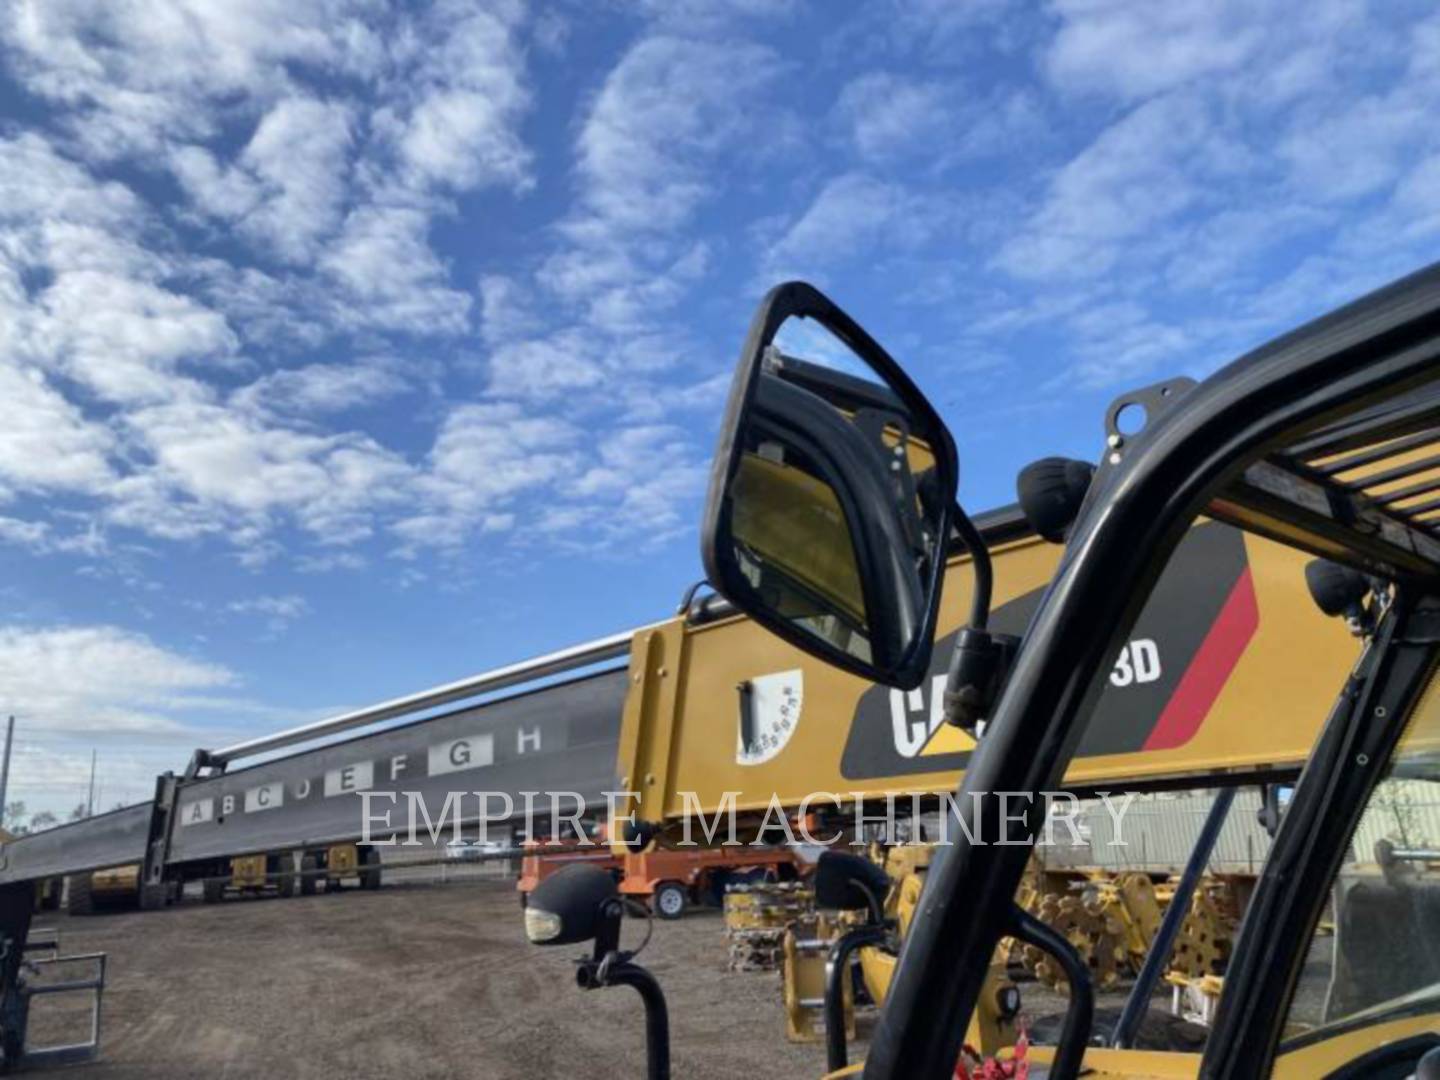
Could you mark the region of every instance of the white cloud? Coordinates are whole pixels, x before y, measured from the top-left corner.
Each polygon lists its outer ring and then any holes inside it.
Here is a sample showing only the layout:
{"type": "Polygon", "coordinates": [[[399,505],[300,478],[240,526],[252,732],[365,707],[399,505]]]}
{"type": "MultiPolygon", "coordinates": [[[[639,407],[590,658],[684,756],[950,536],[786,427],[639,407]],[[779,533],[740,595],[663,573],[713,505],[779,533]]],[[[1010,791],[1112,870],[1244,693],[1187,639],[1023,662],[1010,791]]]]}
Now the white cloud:
{"type": "Polygon", "coordinates": [[[404,392],[408,385],[395,363],[378,359],[341,364],[313,364],[277,371],[263,377],[234,392],[231,401],[242,408],[298,415],[339,412],[376,403],[404,392]]]}
{"type": "Polygon", "coordinates": [[[1217,196],[1215,182],[1244,167],[1244,156],[1212,122],[1206,104],[1188,96],[1170,96],[1149,101],[1115,122],[1055,175],[1041,207],[996,256],[999,266],[1021,277],[1083,279],[1109,271],[1133,242],[1144,242],[1179,215],[1217,196]]]}
{"type": "Polygon", "coordinates": [[[239,695],[241,679],[229,667],[159,644],[146,635],[108,624],[70,626],[0,625],[0,711],[17,717],[10,797],[28,802],[29,808],[67,811],[87,795],[92,750],[98,750],[99,808],[152,797],[157,773],[181,766],[195,747],[220,745],[253,732],[257,718],[271,727],[315,718],[308,711],[269,706],[239,695]]]}
{"type": "MultiPolygon", "coordinates": [[[[199,0],[137,0],[123,9],[99,0],[14,5],[0,20],[0,36],[15,52],[14,70],[24,88],[63,107],[58,120],[75,136],[69,145],[86,160],[128,158],[143,170],[170,169],[189,198],[193,214],[233,229],[261,262],[322,269],[322,278],[281,284],[288,297],[307,292],[306,334],[370,328],[453,336],[468,329],[468,297],[447,285],[447,269],[429,244],[432,221],[454,210],[448,196],[495,183],[521,191],[530,185],[530,154],[518,131],[531,99],[518,32],[525,13],[518,3],[467,3],[451,0],[384,11],[356,0],[259,0],[236,7],[199,0]],[[239,148],[229,138],[236,129],[249,133],[239,148]]],[[[253,299],[257,287],[273,296],[277,289],[252,275],[237,303],[267,332],[276,324],[253,299]]],[[[215,303],[227,309],[231,300],[217,289],[215,303]]],[[[281,325],[291,329],[301,320],[286,316],[281,325]]]]}
{"type": "Polygon", "coordinates": [[[923,139],[926,153],[934,153],[934,139],[948,132],[950,118],[959,111],[958,88],[945,86],[938,82],[909,78],[886,72],[873,72],[857,77],[844,87],[837,102],[836,115],[846,127],[857,151],[865,158],[880,161],[892,160],[895,155],[916,149],[923,139]]]}
{"type": "Polygon", "coordinates": [[[481,299],[481,324],[482,336],[488,345],[497,346],[535,332],[541,328],[541,321],[534,310],[532,294],[509,276],[497,274],[483,275],[479,283],[481,299]]]}
{"type": "Polygon", "coordinates": [[[583,331],[572,329],[544,338],[530,339],[503,345],[492,353],[488,389],[491,394],[535,399],[553,397],[574,391],[596,387],[604,381],[605,373],[597,358],[595,343],[583,331]]]}
{"type": "Polygon", "coordinates": [[[5,401],[8,419],[0,427],[0,484],[24,491],[68,491],[97,492],[115,477],[109,459],[115,442],[105,427],[87,421],[80,412],[48,384],[43,374],[35,369],[24,369],[0,359],[0,400],[5,401]]]}
{"type": "Polygon", "coordinates": [[[1090,388],[1139,384],[1157,370],[1173,369],[1187,358],[1196,340],[1195,335],[1184,328],[1168,324],[1153,316],[1147,307],[1131,300],[1100,304],[1071,316],[1066,323],[1073,336],[1072,350],[1080,360],[1054,384],[1053,389],[1077,385],[1090,388]]]}
{"type": "Polygon", "coordinates": [[[1417,39],[1407,65],[1400,67],[1393,83],[1377,93],[1347,94],[1322,111],[1303,111],[1276,150],[1288,167],[1293,187],[1309,199],[1330,202],[1352,201],[1391,188],[1410,162],[1440,146],[1440,134],[1433,119],[1440,96],[1440,71],[1429,71],[1424,62],[1422,39],[1417,39]]]}
{"type": "Polygon", "coordinates": [[[189,509],[196,533],[215,528],[230,515],[254,517],[261,524],[272,511],[293,516],[301,526],[329,542],[349,542],[367,535],[374,510],[403,499],[414,472],[400,457],[360,434],[318,435],[265,424],[243,413],[202,402],[183,402],[135,411],[126,418],[126,428],[154,460],[142,489],[119,488],[115,519],[134,526],[150,509],[150,500],[168,495],[176,510],[189,509]]]}
{"type": "Polygon", "coordinates": [[[540,526],[550,531],[567,533],[568,542],[577,547],[599,548],[622,538],[644,546],[654,546],[694,529],[694,503],[703,491],[708,475],[708,463],[699,458],[687,433],[671,424],[646,424],[620,428],[600,440],[598,460],[563,486],[568,496],[580,500],[575,508],[582,516],[554,517],[540,526]]]}
{"type": "Polygon", "coordinates": [[[1407,241],[1420,240],[1440,234],[1440,154],[1435,154],[1423,160],[1396,185],[1393,201],[1397,225],[1407,241]]]}
{"type": "Polygon", "coordinates": [[[296,594],[260,595],[230,602],[225,609],[229,613],[244,616],[257,616],[263,620],[268,636],[275,637],[282,635],[292,622],[310,613],[310,604],[303,597],[296,594]]]}
{"type": "Polygon", "coordinates": [[[232,687],[238,682],[234,674],[222,666],[187,657],[156,645],[145,636],[110,625],[46,628],[0,627],[0,684],[3,688],[4,710],[23,717],[28,724],[42,724],[54,730],[91,731],[174,732],[183,726],[168,714],[178,698],[190,692],[232,687]]]}
{"type": "Polygon", "coordinates": [[[564,420],[534,414],[512,404],[470,404],[455,409],[445,418],[430,454],[429,482],[448,507],[464,512],[489,510],[520,492],[548,485],[575,470],[579,460],[574,448],[581,442],[581,432],[564,420]]]}
{"type": "Polygon", "coordinates": [[[1062,23],[1046,53],[1046,68],[1051,78],[1063,87],[1111,92],[1130,99],[1169,90],[1199,78],[1237,69],[1262,46],[1265,36],[1266,9],[1270,5],[1249,0],[1173,0],[1161,4],[1132,3],[1127,0],[1057,0],[1052,7],[1062,23]]]}
{"type": "Polygon", "coordinates": [[[223,316],[184,296],[148,282],[92,271],[63,271],[39,296],[33,345],[65,375],[84,384],[92,392],[105,400],[125,404],[161,401],[196,392],[185,382],[172,377],[180,363],[226,358],[235,352],[239,343],[223,316]]]}
{"type": "Polygon", "coordinates": [[[265,257],[303,264],[313,261],[321,242],[336,229],[348,193],[347,176],[352,136],[353,115],[350,106],[302,97],[282,99],[262,118],[234,166],[222,167],[207,149],[191,144],[175,148],[170,159],[172,170],[193,201],[203,212],[235,224],[265,257]]]}
{"type": "Polygon", "coordinates": [[[218,132],[228,111],[284,97],[294,85],[292,66],[317,65],[339,74],[362,75],[375,70],[382,52],[377,33],[350,13],[364,10],[361,4],[337,0],[295,4],[286,0],[261,0],[235,5],[198,0],[136,0],[122,5],[100,0],[17,0],[0,19],[0,32],[12,50],[11,68],[29,91],[69,108],[68,123],[88,152],[110,156],[158,153],[169,140],[190,141],[208,139],[218,132]]]}
{"type": "Polygon", "coordinates": [[[508,0],[478,8],[444,3],[429,14],[427,32],[400,38],[392,44],[399,69],[391,86],[402,101],[378,112],[375,126],[392,141],[412,184],[463,191],[491,183],[523,189],[531,185],[531,154],[515,131],[531,100],[523,79],[524,62],[515,34],[521,6],[508,0]]]}
{"type": "Polygon", "coordinates": [[[48,522],[30,521],[0,515],[0,541],[38,551],[46,549],[49,539],[49,526],[48,522]]]}
{"type": "Polygon", "coordinates": [[[945,228],[944,208],[915,194],[900,184],[883,181],[862,173],[847,173],[828,181],[803,213],[768,250],[764,259],[767,282],[784,277],[822,277],[830,266],[858,256],[870,258],[888,255],[924,241],[945,228]]]}
{"type": "Polygon", "coordinates": [[[509,403],[461,406],[448,416],[430,456],[429,469],[421,486],[425,494],[423,509],[393,526],[408,554],[422,548],[460,548],[477,533],[513,532],[515,543],[532,544],[540,540],[568,548],[598,551],[621,543],[654,545],[692,528],[695,503],[709,470],[684,429],[664,424],[638,424],[595,435],[558,418],[537,416],[509,403]]]}
{"type": "MultiPolygon", "coordinates": [[[[771,50],[741,41],[722,43],[656,35],[640,40],[606,79],[579,137],[579,170],[585,184],[581,198],[588,212],[608,229],[632,234],[670,230],[686,220],[717,183],[710,167],[723,167],[716,154],[756,121],[749,107],[755,95],[778,74],[779,60],[771,50]]],[[[576,227],[583,236],[596,222],[582,219],[576,227]]]]}
{"type": "Polygon", "coordinates": [[[45,521],[28,520],[0,515],[0,542],[23,548],[33,554],[41,555],[59,552],[95,557],[105,553],[107,549],[105,536],[93,521],[82,530],[62,534],[45,521]]]}
{"type": "Polygon", "coordinates": [[[408,206],[364,206],[349,213],[338,239],[320,260],[324,269],[343,289],[335,315],[340,322],[357,327],[373,327],[423,334],[459,334],[469,327],[470,297],[449,285],[447,269],[428,243],[430,220],[425,212],[408,206]]]}

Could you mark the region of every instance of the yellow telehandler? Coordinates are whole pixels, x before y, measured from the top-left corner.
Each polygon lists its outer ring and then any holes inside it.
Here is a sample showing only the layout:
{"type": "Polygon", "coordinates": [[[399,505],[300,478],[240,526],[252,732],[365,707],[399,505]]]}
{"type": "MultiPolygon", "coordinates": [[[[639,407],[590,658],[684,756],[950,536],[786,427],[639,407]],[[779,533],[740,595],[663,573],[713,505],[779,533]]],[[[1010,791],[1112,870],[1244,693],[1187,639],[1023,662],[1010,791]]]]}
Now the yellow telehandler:
{"type": "MultiPolygon", "coordinates": [[[[723,683],[723,663],[696,663],[705,630],[657,629],[633,650],[630,709],[656,715],[621,739],[622,774],[639,796],[635,840],[706,810],[815,805],[808,776],[843,777],[850,805],[893,792],[896,774],[922,794],[964,770],[960,788],[939,804],[949,836],[923,879],[864,1064],[844,1071],[884,1079],[958,1076],[972,1016],[984,1011],[998,947],[1009,937],[1048,955],[1068,981],[1068,1005],[1053,1047],[1010,1047],[981,1064],[987,1075],[1202,1077],[1440,1075],[1440,911],[1432,868],[1440,843],[1376,846],[1377,874],[1356,873],[1355,841],[1400,792],[1440,792],[1440,705],[1434,690],[1440,640],[1440,269],[1430,268],[1281,338],[1195,385],[1180,379],[1128,394],[1108,410],[1105,457],[1057,528],[1064,553],[1025,584],[999,583],[982,534],[956,501],[958,458],[948,429],[907,375],[862,328],[813,287],[791,282],[765,298],[748,335],[728,402],[701,537],[709,581],[754,623],[718,623],[706,630],[754,637],[754,655],[736,659],[749,691],[723,683]],[[1097,1025],[1090,972],[1071,942],[1015,902],[1053,793],[1088,789],[1128,754],[1152,784],[1194,779],[1195,767],[1283,776],[1301,766],[1231,956],[1212,1031],[1200,1054],[1134,1050],[1135,1021],[1151,1004],[1137,990],[1114,1026],[1097,1025]],[[1140,632],[1177,576],[1199,593],[1177,675],[1158,639],[1140,632]],[[803,653],[858,677],[822,700],[792,677],[803,653]],[[1183,556],[1196,542],[1237,543],[1245,565],[1226,573],[1223,553],[1188,571],[1183,556]],[[702,699],[745,698],[738,724],[699,724],[702,699]],[[1310,594],[1334,632],[1283,633],[1310,594]],[[1155,688],[1149,728],[1126,715],[1119,691],[1155,688]],[[960,550],[973,583],[963,600],[944,588],[960,550]],[[999,617],[1026,588],[1039,593],[1011,626],[999,617]],[[843,741],[809,717],[853,717],[843,741]],[[782,762],[793,752],[820,764],[788,774],[782,762]],[[712,768],[678,776],[673,765],[710,759],[712,768]],[[1243,723],[1215,723],[1227,708],[1244,709],[1243,723]],[[1275,546],[1276,575],[1257,572],[1275,546]]],[[[619,904],[613,886],[576,868],[536,889],[525,919],[537,943],[593,942],[581,986],[634,985],[646,1003],[652,1075],[669,1075],[669,1048],[659,984],[619,948],[619,904]]],[[[823,857],[815,890],[865,893],[862,870],[823,857]]],[[[1051,497],[1067,489],[1066,465],[1044,486],[1051,497]]]]}

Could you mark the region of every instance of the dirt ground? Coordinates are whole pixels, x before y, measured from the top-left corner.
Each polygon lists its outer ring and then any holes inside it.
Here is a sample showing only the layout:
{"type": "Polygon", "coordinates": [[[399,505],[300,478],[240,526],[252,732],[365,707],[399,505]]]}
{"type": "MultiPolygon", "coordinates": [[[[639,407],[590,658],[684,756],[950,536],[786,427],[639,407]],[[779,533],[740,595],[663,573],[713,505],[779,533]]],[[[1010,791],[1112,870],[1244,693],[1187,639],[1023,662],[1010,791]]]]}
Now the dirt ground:
{"type": "MultiPolygon", "coordinates": [[[[625,987],[585,993],[574,984],[575,945],[544,949],[526,943],[513,880],[461,876],[440,884],[432,880],[386,885],[382,890],[290,898],[233,899],[214,906],[191,901],[161,912],[37,916],[35,926],[58,926],[64,953],[109,953],[101,1058],[78,1074],[89,1080],[177,1080],[181,1078],[446,1078],[627,1077],[644,1075],[644,1020],[638,997],[625,987]]],[[[640,959],[660,980],[669,1001],[674,1075],[700,1080],[744,1076],[819,1076],[825,1072],[823,1046],[787,1042],[778,973],[731,973],[720,913],[694,909],[678,922],[655,921],[653,938],[640,959]]],[[[73,996],[37,999],[31,1018],[32,1047],[83,1038],[87,1004],[73,996]]],[[[1160,987],[1140,1045],[1198,1049],[1204,1031],[1180,1030],[1163,1008],[1169,994],[1160,987]]],[[[1067,1002],[1030,981],[1021,986],[1025,1010],[1041,1042],[1053,1037],[1067,1002]]],[[[1097,1022],[1113,1023],[1128,986],[1097,995],[1097,1022]]],[[[860,1060],[875,1012],[863,1009],[851,1060],[860,1060]]],[[[646,923],[627,919],[624,946],[638,945],[646,923]]],[[[86,973],[73,969],[54,976],[74,979],[86,973]]]]}
{"type": "MultiPolygon", "coordinates": [[[[575,986],[571,959],[580,947],[537,948],[526,943],[513,882],[470,882],[445,885],[396,885],[373,891],[281,899],[233,900],[213,907],[191,902],[165,911],[70,918],[63,914],[37,916],[36,926],[58,925],[65,953],[106,951],[109,958],[101,1061],[78,1072],[88,1080],[281,1077],[579,1078],[644,1075],[644,1026],[638,996],[624,987],[585,993],[575,986]]],[[[824,1048],[787,1043],[777,974],[728,972],[722,922],[717,911],[694,911],[678,922],[656,922],[653,939],[641,959],[659,978],[669,998],[674,1071],[691,1078],[822,1074],[824,1048]]],[[[62,1016],[50,998],[35,1005],[32,1045],[82,1036],[73,1002],[62,1016]]],[[[627,921],[626,944],[638,942],[644,923],[627,921]]]]}

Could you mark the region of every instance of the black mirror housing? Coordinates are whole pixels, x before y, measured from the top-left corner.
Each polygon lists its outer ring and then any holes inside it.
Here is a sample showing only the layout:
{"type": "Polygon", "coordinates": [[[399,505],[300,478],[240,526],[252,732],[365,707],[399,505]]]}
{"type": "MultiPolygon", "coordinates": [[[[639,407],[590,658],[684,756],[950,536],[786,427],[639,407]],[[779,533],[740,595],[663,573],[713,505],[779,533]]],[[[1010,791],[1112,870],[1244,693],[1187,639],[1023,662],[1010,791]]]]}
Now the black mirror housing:
{"type": "Polygon", "coordinates": [[[760,305],[744,345],[724,415],[702,529],[702,557],[712,585],[741,610],[782,638],[823,660],[872,680],[909,690],[917,686],[928,671],[952,525],[958,466],[953,440],[933,408],[891,357],[863,329],[814,287],[793,281],[771,291],[760,305]]]}

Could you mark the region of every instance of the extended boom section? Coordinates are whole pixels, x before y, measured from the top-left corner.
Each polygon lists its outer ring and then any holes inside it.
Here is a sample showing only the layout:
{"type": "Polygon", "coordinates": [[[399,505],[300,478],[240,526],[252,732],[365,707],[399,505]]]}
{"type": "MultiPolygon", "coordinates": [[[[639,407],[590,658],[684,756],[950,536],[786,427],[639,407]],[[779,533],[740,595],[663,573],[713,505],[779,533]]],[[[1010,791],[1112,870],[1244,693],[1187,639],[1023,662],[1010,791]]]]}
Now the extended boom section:
{"type": "MultiPolygon", "coordinates": [[[[786,808],[825,807],[831,794],[845,802],[950,792],[976,746],[975,734],[944,721],[942,697],[951,642],[969,607],[972,577],[964,557],[950,563],[930,676],[915,690],[898,691],[838,670],[737,616],[706,621],[681,618],[641,631],[631,656],[631,690],[620,735],[620,781],[637,794],[636,818],[658,825],[733,805],[739,811],[764,811],[773,798],[786,808]]],[[[1313,665],[1353,663],[1357,644],[1344,625],[1319,612],[1305,591],[1305,554],[1214,521],[1202,521],[1186,535],[1126,642],[1119,649],[1066,784],[1080,791],[1123,780],[1127,787],[1202,785],[1295,773],[1310,751],[1330,690],[1312,678],[1313,665]]],[[[978,518],[996,567],[992,629],[1023,635],[1064,550],[1037,537],[1012,509],[978,518]]]]}

